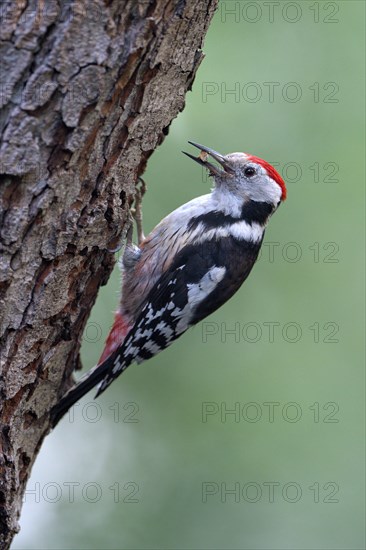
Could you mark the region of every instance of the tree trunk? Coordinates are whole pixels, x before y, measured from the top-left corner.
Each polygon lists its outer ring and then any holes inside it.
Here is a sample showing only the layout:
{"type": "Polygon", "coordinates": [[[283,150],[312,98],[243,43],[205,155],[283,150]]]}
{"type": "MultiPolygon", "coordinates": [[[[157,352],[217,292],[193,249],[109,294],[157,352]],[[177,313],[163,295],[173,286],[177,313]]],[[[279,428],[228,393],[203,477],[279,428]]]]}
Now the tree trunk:
{"type": "Polygon", "coordinates": [[[185,93],[189,90],[203,55],[200,48],[218,0],[127,0],[123,1],[91,0],[60,1],[52,0],[19,0],[2,4],[0,11],[2,19],[0,53],[2,60],[0,98],[1,115],[0,170],[0,302],[1,372],[0,385],[1,407],[0,456],[0,547],[8,548],[17,529],[24,489],[36,456],[49,429],[49,410],[72,382],[72,371],[80,366],[79,352],[81,335],[100,286],[106,283],[114,265],[113,251],[129,225],[129,211],[137,179],[154,149],[162,142],[172,120],[184,106],[185,93]]]}

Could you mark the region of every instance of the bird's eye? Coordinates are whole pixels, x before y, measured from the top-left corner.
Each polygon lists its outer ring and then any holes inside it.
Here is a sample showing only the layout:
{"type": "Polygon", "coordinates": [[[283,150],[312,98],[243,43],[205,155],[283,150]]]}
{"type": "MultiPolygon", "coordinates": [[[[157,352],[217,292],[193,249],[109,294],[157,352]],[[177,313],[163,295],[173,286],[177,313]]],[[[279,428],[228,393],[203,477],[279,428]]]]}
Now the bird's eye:
{"type": "Polygon", "coordinates": [[[249,166],[245,168],[244,171],[245,176],[250,177],[254,176],[256,173],[255,167],[249,166]]]}

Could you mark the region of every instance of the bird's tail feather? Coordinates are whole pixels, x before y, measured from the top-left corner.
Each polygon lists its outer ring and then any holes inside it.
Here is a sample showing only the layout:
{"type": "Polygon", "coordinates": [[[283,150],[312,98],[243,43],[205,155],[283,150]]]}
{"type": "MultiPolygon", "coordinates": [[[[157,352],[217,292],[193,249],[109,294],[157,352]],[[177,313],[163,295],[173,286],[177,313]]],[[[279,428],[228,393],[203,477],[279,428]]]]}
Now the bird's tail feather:
{"type": "MultiPolygon", "coordinates": [[[[76,385],[71,388],[51,410],[51,419],[52,427],[55,427],[60,420],[75,403],[98,384],[105,378],[118,352],[118,348],[122,345],[124,339],[130,328],[127,319],[117,310],[115,317],[113,326],[108,336],[103,353],[99,360],[98,364],[84,375],[76,385]]],[[[96,397],[102,392],[99,390],[96,397]]]]}
{"type": "Polygon", "coordinates": [[[110,367],[110,362],[107,358],[102,364],[98,365],[86,373],[75,386],[72,387],[51,410],[51,420],[52,428],[54,428],[61,419],[74,404],[99,383],[103,380],[110,367]]]}

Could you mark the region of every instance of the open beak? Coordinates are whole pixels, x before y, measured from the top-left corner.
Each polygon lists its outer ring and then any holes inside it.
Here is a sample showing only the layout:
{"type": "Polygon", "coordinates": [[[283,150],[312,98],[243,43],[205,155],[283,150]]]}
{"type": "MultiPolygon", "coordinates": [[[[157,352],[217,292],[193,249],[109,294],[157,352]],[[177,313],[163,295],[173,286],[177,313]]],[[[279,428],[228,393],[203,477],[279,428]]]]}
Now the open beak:
{"type": "Polygon", "coordinates": [[[200,156],[196,157],[186,152],[181,151],[190,158],[195,161],[209,170],[211,175],[218,176],[232,176],[235,172],[223,155],[222,155],[214,150],[207,147],[194,142],[188,141],[191,145],[201,150],[200,156]],[[207,161],[207,155],[210,155],[215,161],[219,163],[223,169],[222,170],[217,166],[207,161]]]}

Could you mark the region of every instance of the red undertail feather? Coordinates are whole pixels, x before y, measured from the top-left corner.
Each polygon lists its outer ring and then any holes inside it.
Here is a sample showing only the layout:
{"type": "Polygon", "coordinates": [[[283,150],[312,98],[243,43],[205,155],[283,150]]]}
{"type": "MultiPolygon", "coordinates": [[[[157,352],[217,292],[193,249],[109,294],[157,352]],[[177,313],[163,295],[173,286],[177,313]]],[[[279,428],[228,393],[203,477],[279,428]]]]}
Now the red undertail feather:
{"type": "Polygon", "coordinates": [[[258,164],[259,164],[266,170],[269,177],[273,179],[280,186],[282,191],[282,195],[281,199],[285,201],[287,194],[287,192],[284,180],[271,164],[260,158],[252,155],[248,155],[252,161],[258,164]]]}
{"type": "Polygon", "coordinates": [[[108,336],[106,341],[104,350],[99,360],[98,365],[105,361],[109,355],[117,349],[121,345],[125,338],[131,327],[125,318],[121,314],[118,310],[115,315],[114,323],[108,336]]]}

